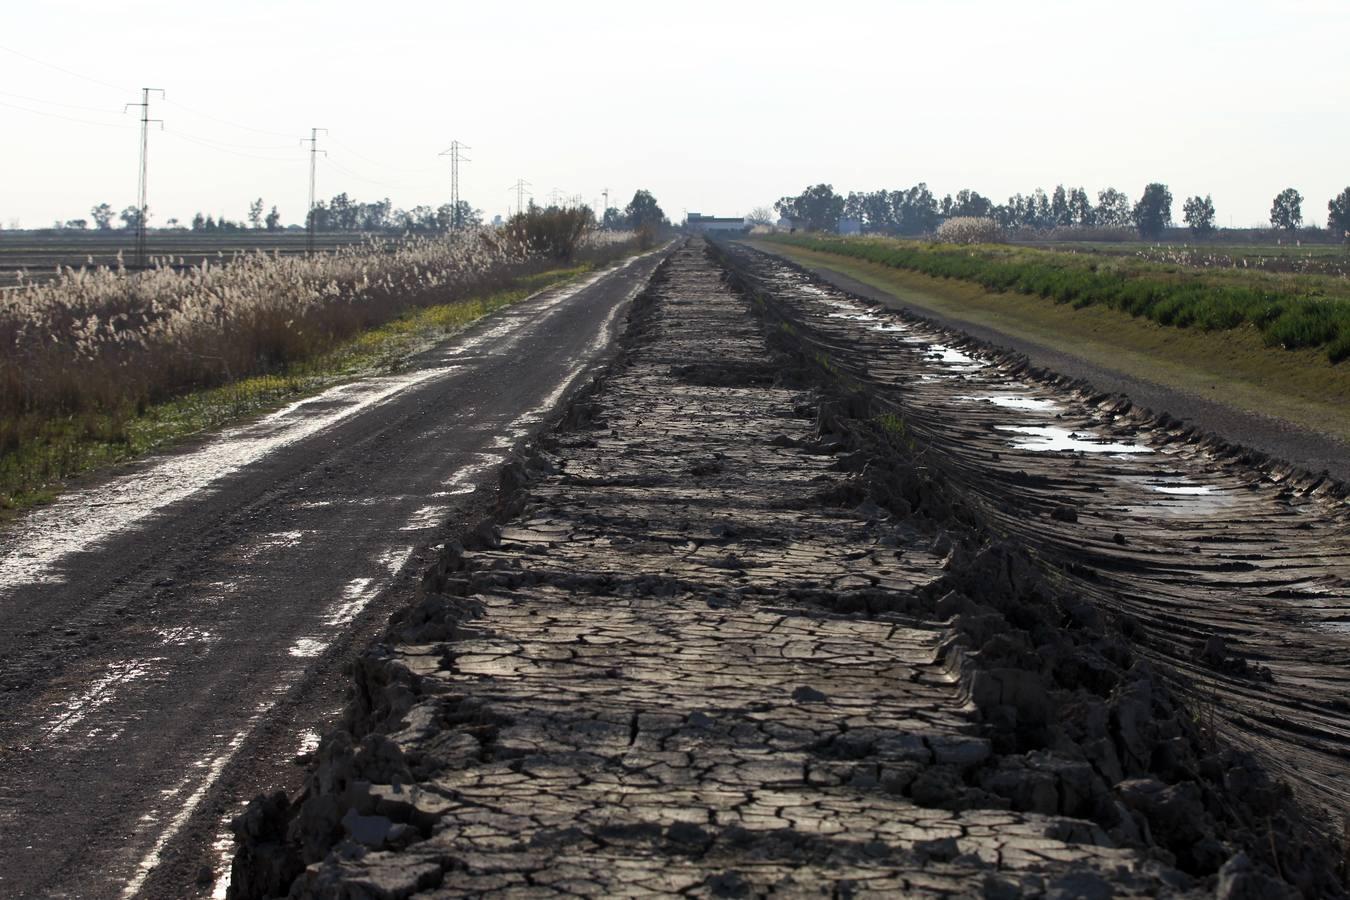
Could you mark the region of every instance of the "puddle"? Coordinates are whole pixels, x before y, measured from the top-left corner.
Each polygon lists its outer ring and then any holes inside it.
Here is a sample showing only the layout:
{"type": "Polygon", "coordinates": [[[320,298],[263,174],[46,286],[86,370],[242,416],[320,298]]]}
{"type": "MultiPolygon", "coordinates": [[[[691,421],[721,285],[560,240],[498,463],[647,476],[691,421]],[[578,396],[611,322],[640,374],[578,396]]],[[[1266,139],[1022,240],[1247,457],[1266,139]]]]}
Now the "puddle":
{"type": "Polygon", "coordinates": [[[989,395],[987,396],[966,396],[959,399],[981,402],[988,402],[1001,408],[1036,411],[1041,412],[1060,412],[1064,407],[1052,400],[1030,397],[1010,395],[989,395]]]}
{"type": "Polygon", "coordinates": [[[1064,451],[1113,454],[1145,454],[1153,452],[1150,448],[1130,443],[1117,442],[1088,433],[1074,431],[1056,426],[1024,426],[998,425],[997,430],[1024,436],[1012,440],[1012,445],[1018,449],[1040,452],[1057,452],[1064,451]]]}
{"type": "Polygon", "coordinates": [[[1170,495],[1185,496],[1203,496],[1216,493],[1216,489],[1211,486],[1198,485],[1178,486],[1166,486],[1151,484],[1147,487],[1156,492],[1170,495]]]}
{"type": "Polygon", "coordinates": [[[986,364],[954,348],[939,344],[930,344],[926,354],[929,358],[935,358],[950,368],[968,370],[983,368],[986,364]]]}

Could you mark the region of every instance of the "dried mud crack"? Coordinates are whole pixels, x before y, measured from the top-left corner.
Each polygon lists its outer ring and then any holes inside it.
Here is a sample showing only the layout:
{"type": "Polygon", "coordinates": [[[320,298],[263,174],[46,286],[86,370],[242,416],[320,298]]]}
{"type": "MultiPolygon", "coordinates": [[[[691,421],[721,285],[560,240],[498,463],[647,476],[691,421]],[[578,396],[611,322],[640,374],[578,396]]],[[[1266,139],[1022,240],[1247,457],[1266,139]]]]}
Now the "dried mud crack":
{"type": "MultiPolygon", "coordinates": [[[[1334,854],[1258,757],[1229,747],[1229,731],[1179,702],[1189,673],[1161,669],[1194,656],[1133,637],[1164,632],[1111,592],[1147,565],[1104,565],[1144,539],[1120,524],[1097,550],[1102,575],[1067,574],[1053,560],[1054,543],[1017,539],[1026,511],[992,500],[972,458],[923,440],[924,417],[888,404],[881,385],[913,385],[909,372],[877,378],[872,344],[828,331],[839,303],[792,273],[766,271],[763,258],[734,259],[735,278],[698,242],[674,254],[633,309],[621,357],[541,444],[507,473],[502,514],[445,551],[424,582],[422,602],[393,621],[383,640],[358,663],[344,729],[325,737],[303,795],[259,798],[238,821],[232,896],[375,897],[566,894],[1068,897],[1341,895],[1334,854]]],[[[1193,657],[1208,676],[1246,685],[1280,684],[1274,661],[1252,662],[1221,635],[1193,657]]],[[[1046,493],[1035,512],[1065,535],[1095,514],[1073,503],[1072,486],[1007,475],[1046,493]]],[[[1176,646],[1189,647],[1190,633],[1172,626],[1176,646]]]]}

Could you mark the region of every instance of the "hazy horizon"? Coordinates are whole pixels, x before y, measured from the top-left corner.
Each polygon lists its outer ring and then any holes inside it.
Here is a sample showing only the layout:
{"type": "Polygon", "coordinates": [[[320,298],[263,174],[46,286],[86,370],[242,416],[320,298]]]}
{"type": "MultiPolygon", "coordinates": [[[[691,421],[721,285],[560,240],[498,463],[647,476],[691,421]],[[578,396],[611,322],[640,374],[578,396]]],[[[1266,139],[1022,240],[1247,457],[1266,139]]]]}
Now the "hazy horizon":
{"type": "Polygon", "coordinates": [[[160,0],[109,4],[59,1],[13,9],[0,44],[0,106],[12,135],[0,148],[0,226],[36,227],[83,217],[101,201],[118,211],[135,203],[139,131],[134,108],[144,85],[166,90],[151,111],[165,126],[150,133],[149,203],[154,227],[201,212],[243,221],[254,197],[278,207],[284,223],[302,222],[308,193],[308,155],[300,140],[322,126],[318,197],[389,198],[396,208],[449,201],[448,163],[437,155],[456,138],[472,147],[461,171],[461,196],[491,218],[514,204],[518,176],[542,203],[555,191],[597,205],[604,187],[619,207],[639,188],[650,189],[673,220],[690,211],[735,217],[820,181],[840,192],[903,188],[924,180],[938,197],[969,187],[998,202],[1041,186],[1115,187],[1136,198],[1150,180],[1170,185],[1177,220],[1186,196],[1212,194],[1219,226],[1264,224],[1274,195],[1290,185],[1304,194],[1304,224],[1326,225],[1326,201],[1348,185],[1350,58],[1339,45],[1350,30],[1350,6],[1330,2],[1135,4],[1126,12],[1106,3],[860,3],[847,5],[688,3],[669,11],[618,3],[465,5],[244,2],[196,11],[160,0]]]}

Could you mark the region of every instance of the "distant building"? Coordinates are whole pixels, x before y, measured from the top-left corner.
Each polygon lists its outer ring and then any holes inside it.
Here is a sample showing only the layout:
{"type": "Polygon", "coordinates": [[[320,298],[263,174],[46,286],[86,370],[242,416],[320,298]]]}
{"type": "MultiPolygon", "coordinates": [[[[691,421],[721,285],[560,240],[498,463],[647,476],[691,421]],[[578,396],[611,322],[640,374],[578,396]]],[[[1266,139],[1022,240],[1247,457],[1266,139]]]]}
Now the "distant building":
{"type": "Polygon", "coordinates": [[[491,224],[495,227],[500,227],[504,224],[502,216],[500,214],[494,215],[494,216],[491,224]]]}
{"type": "Polygon", "coordinates": [[[713,216],[706,216],[692,212],[687,215],[685,225],[688,230],[700,232],[742,232],[748,230],[748,225],[743,217],[728,218],[721,218],[713,216]]]}
{"type": "Polygon", "coordinates": [[[838,234],[843,235],[859,235],[862,231],[862,224],[861,219],[845,217],[839,220],[838,229],[838,234]]]}

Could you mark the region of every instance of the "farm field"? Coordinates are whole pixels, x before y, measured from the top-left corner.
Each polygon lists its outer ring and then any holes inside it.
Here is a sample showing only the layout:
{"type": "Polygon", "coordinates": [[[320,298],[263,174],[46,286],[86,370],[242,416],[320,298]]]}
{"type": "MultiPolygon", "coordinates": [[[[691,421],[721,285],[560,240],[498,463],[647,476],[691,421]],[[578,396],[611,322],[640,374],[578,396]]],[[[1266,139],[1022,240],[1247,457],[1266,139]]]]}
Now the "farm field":
{"type": "MultiPolygon", "coordinates": [[[[135,233],[117,229],[109,231],[0,231],[0,288],[11,287],[19,283],[19,273],[23,272],[26,280],[43,281],[51,279],[57,267],[101,266],[115,268],[120,253],[128,266],[134,262],[135,233]]],[[[205,260],[213,261],[239,253],[263,252],[287,255],[306,253],[308,240],[304,231],[248,231],[214,234],[201,232],[151,230],[147,237],[148,257],[171,260],[176,265],[196,266],[205,260]]],[[[368,241],[370,236],[345,232],[316,234],[315,250],[326,251],[368,241]]],[[[387,236],[376,236],[376,240],[385,241],[387,236]]]]}
{"type": "Polygon", "coordinates": [[[1151,242],[1131,242],[1017,241],[1017,245],[1045,250],[1120,257],[1206,269],[1226,269],[1350,277],[1350,246],[1340,243],[1287,242],[1282,244],[1214,241],[1151,242]]]}

